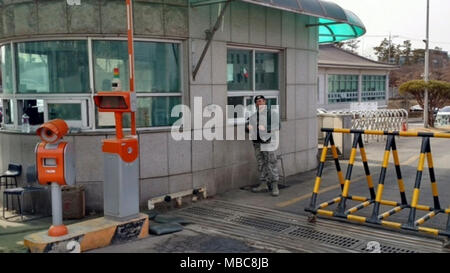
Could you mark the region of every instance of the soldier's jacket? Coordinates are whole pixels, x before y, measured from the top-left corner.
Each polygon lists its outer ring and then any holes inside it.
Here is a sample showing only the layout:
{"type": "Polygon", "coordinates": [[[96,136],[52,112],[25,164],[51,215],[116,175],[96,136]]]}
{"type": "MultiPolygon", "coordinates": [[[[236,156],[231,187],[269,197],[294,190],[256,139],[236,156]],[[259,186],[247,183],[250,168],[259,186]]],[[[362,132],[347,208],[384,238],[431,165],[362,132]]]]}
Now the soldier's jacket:
{"type": "Polygon", "coordinates": [[[249,131],[250,139],[255,143],[270,143],[272,137],[274,132],[280,130],[280,123],[278,111],[274,110],[268,111],[268,106],[262,111],[257,111],[252,115],[248,119],[246,123],[246,129],[250,124],[253,128],[253,130],[249,131]],[[263,125],[266,130],[259,130],[259,125],[263,125]]]}

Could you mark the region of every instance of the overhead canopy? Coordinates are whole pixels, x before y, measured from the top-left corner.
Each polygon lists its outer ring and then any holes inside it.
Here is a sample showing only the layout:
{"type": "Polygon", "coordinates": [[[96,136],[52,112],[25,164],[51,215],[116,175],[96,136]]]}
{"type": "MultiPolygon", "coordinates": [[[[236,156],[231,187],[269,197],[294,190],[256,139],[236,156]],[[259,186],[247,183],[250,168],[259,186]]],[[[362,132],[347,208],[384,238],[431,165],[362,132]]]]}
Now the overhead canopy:
{"type": "MultiPolygon", "coordinates": [[[[366,33],[365,27],[361,20],[353,12],[344,9],[334,3],[321,0],[239,0],[241,1],[259,5],[267,6],[272,8],[290,11],[295,13],[308,15],[319,18],[319,20],[317,24],[308,25],[308,27],[319,27],[319,44],[333,43],[346,40],[358,38],[366,33]]],[[[225,2],[224,0],[190,0],[191,5],[195,6],[225,2]]]]}

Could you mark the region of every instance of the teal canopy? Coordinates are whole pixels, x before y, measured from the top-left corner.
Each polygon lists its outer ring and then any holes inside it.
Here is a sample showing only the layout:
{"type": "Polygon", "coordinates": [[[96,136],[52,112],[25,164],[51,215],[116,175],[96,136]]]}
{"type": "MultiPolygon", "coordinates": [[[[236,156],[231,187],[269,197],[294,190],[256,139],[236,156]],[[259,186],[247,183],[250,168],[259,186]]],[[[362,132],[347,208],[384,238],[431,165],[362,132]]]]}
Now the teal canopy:
{"type": "MultiPolygon", "coordinates": [[[[250,3],[293,12],[319,18],[318,23],[309,25],[308,27],[319,27],[319,43],[322,44],[333,43],[358,38],[366,33],[366,29],[364,25],[357,15],[350,11],[342,8],[338,5],[331,2],[320,0],[239,0],[241,1],[250,3]]],[[[195,6],[225,2],[224,0],[190,0],[191,5],[195,6]]]]}

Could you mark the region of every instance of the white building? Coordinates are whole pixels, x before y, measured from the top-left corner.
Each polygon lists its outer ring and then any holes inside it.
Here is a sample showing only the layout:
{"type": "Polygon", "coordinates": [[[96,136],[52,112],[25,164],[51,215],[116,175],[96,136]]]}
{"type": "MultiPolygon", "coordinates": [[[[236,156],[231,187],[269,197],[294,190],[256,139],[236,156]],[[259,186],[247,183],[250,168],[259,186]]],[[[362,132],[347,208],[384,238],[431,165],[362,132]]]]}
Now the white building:
{"type": "Polygon", "coordinates": [[[345,50],[338,48],[333,45],[321,45],[319,48],[318,65],[318,92],[317,96],[318,104],[318,108],[322,108],[328,110],[341,110],[350,108],[351,103],[358,102],[376,102],[379,108],[386,107],[388,102],[389,78],[389,74],[391,70],[396,69],[396,66],[391,65],[374,61],[345,50]]]}

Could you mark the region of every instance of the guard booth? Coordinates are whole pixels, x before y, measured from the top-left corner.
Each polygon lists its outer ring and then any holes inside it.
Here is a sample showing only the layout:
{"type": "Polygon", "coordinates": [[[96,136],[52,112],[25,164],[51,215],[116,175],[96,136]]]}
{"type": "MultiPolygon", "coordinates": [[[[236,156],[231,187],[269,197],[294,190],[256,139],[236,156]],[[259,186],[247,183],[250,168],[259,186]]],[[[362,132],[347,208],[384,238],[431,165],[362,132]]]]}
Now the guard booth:
{"type": "Polygon", "coordinates": [[[26,236],[23,244],[32,252],[80,252],[106,246],[110,244],[134,239],[148,237],[148,215],[139,213],[139,188],[138,141],[136,131],[136,94],[134,90],[134,64],[133,27],[132,4],[131,0],[126,0],[128,24],[128,47],[130,75],[130,91],[120,91],[121,87],[118,69],[114,69],[114,78],[112,82],[112,92],[99,92],[93,97],[99,112],[114,114],[116,131],[116,138],[102,140],[102,149],[104,156],[104,217],[70,225],[67,234],[62,236],[49,238],[46,233],[37,233],[26,236]],[[123,113],[131,113],[131,135],[124,136],[122,123],[123,113]]]}

